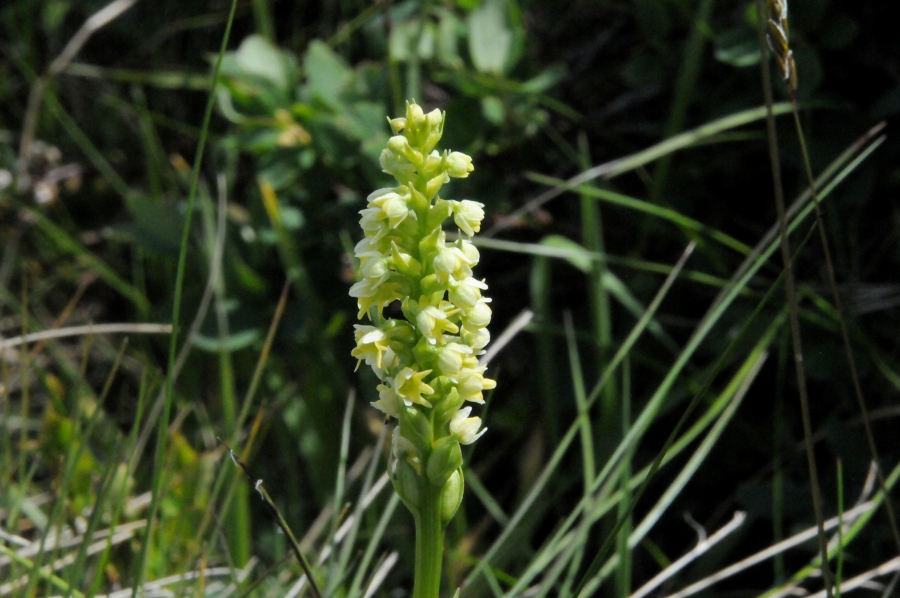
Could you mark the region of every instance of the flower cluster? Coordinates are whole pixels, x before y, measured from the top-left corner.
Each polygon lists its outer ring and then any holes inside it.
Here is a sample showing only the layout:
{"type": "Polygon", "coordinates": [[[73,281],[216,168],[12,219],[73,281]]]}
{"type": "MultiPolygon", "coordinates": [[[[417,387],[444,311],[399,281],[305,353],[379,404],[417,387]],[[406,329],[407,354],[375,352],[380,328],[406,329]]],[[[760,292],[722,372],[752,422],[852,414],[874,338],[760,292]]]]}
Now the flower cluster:
{"type": "Polygon", "coordinates": [[[359,221],[366,236],[356,245],[360,279],[349,291],[358,300],[359,318],[368,316],[371,325],[356,325],[356,347],[351,354],[369,365],[381,381],[376,408],[400,422],[394,432],[392,477],[399,494],[411,509],[416,509],[418,480],[424,477],[433,485],[460,494],[448,498],[447,519],[455,512],[462,489],[460,444],[471,444],[484,433],[479,417],[470,417],[471,407],[464,407],[465,402],[483,403],[483,391],[496,387],[494,381],[484,377],[485,368],[477,363],[490,336],[486,328],[491,318],[490,300],[481,295],[488,285],[472,276],[480,254],[469,240],[480,228],[484,213],[481,202],[446,200],[438,196],[439,189],[453,177],[464,178],[473,170],[471,158],[463,153],[434,150],[443,132],[445,116],[439,109],[426,114],[417,104],[407,104],[406,117],[388,120],[394,135],[381,155],[381,168],[396,179],[399,186],[373,191],[359,221]],[[448,243],[442,225],[451,216],[460,232],[455,242],[448,243]],[[385,317],[384,309],[398,301],[403,318],[385,317]]]}

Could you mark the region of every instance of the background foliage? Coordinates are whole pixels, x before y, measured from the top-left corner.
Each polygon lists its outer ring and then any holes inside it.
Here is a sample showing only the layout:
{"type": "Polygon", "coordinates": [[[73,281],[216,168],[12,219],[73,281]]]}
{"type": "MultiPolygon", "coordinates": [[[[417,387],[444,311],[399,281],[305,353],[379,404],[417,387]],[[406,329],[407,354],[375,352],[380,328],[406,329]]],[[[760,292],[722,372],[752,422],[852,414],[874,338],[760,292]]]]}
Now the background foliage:
{"type": "MultiPolygon", "coordinates": [[[[221,72],[187,254],[182,327],[203,313],[177,380],[173,422],[168,431],[159,526],[145,562],[139,560],[140,530],[98,555],[48,547],[27,563],[0,561],[0,579],[15,580],[69,553],[77,557],[56,572],[81,592],[129,587],[138,569],[145,581],[212,565],[253,566],[258,592],[283,592],[299,575],[276,528],[228,462],[217,436],[228,440],[266,487],[295,532],[313,531],[306,550],[338,549],[335,531],[358,504],[366,460],[383,423],[365,403],[375,399],[374,378],[352,370],[352,249],[366,195],[388,181],[376,162],[389,133],[384,116],[400,114],[406,97],[448,112],[443,146],[473,155],[476,171],[444,195],[484,202],[487,214],[480,270],[494,299],[494,338],[525,308],[536,317],[491,363],[499,385],[484,417],[490,430],[470,455],[466,505],[449,532],[448,588],[458,586],[505,527],[578,414],[578,397],[594,386],[690,240],[698,243],[687,267],[591,412],[591,425],[492,562],[492,576],[472,580],[472,596],[509,588],[584,494],[588,452],[600,470],[667,373],[716,295],[744,258],[734,247],[753,246],[776,220],[763,121],[692,139],[686,147],[592,184],[658,208],[666,217],[592,199],[589,189],[565,193],[534,210],[517,210],[547,189],[547,175],[561,180],[726,116],[762,105],[753,4],[701,0],[376,2],[239,2],[221,72]],[[277,311],[285,282],[289,287],[282,318],[277,311]],[[265,343],[274,318],[279,325],[270,346],[265,343]]],[[[85,21],[105,5],[95,0],[9,0],[0,6],[0,330],[4,338],[55,327],[108,322],[171,322],[176,270],[191,174],[214,63],[231,4],[225,1],[140,2],[95,32],[74,59],[56,70],[55,61],[85,21]],[[39,79],[43,101],[28,105],[39,79]]],[[[0,399],[0,522],[5,534],[36,543],[56,525],[75,537],[146,516],[147,494],[154,479],[154,407],[166,375],[167,336],[135,335],[120,353],[121,337],[97,335],[4,349],[0,399]]],[[[780,286],[734,354],[718,362],[782,269],[774,259],[762,266],[671,386],[640,443],[629,447],[625,477],[650,463],[691,399],[703,390],[702,410],[712,405],[767,327],[776,322],[768,355],[726,431],[703,456],[701,468],[633,551],[609,591],[625,596],[697,543],[682,514],[713,531],[740,509],[749,515],[739,532],[671,581],[673,590],[812,524],[806,464],[780,286]],[[702,386],[715,367],[722,368],[707,394],[702,386]]],[[[900,458],[894,435],[899,377],[898,145],[889,140],[845,178],[824,204],[828,234],[883,466],[889,471],[900,458]]],[[[795,0],[790,5],[791,40],[799,71],[801,120],[817,174],[873,125],[900,112],[900,44],[878,4],[795,0]]],[[[868,452],[829,301],[821,249],[812,241],[797,254],[805,351],[825,508],[830,516],[856,500],[869,469],[868,452]]],[[[369,537],[383,533],[377,553],[401,552],[380,592],[411,586],[411,520],[400,510],[376,533],[379,517],[391,509],[386,491],[359,517],[357,547],[321,573],[324,587],[355,566],[369,537]]],[[[762,593],[808,562],[815,550],[809,545],[727,581],[722,587],[762,593]]],[[[867,570],[896,553],[883,512],[845,556],[847,570],[867,570]]],[[[795,131],[784,116],[779,121],[784,179],[791,198],[806,188],[795,131]]],[[[634,514],[638,521],[673,483],[687,456],[657,474],[634,514]]],[[[592,556],[612,526],[614,512],[576,540],[592,556]]],[[[48,580],[31,575],[31,591],[50,594],[48,580]]]]}

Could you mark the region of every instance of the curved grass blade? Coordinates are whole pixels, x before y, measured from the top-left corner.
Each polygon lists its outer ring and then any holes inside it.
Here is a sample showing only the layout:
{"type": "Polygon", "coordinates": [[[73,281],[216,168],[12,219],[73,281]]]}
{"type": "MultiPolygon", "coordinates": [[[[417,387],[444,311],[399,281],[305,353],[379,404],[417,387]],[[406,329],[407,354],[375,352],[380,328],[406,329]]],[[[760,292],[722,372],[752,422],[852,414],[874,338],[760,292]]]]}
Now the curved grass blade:
{"type": "MultiPolygon", "coordinates": [[[[809,404],[806,371],[803,356],[803,345],[800,328],[796,287],[787,228],[786,210],[777,132],[773,108],[774,97],[768,60],[761,60],[760,64],[763,92],[766,108],[766,122],[769,154],[777,213],[781,255],[784,272],[785,292],[788,305],[799,403],[802,423],[813,509],[819,530],[818,539],[826,595],[831,598],[833,579],[828,560],[827,540],[825,536],[823,502],[812,438],[813,434],[809,404]]],[[[757,24],[760,52],[765,53],[765,23],[761,17],[757,24]]],[[[763,0],[756,0],[757,15],[766,14],[763,0]]],[[[815,197],[814,185],[810,194],[815,197]]],[[[814,205],[818,212],[818,200],[814,205]]],[[[795,100],[792,105],[796,111],[795,100]]]]}
{"type": "Polygon", "coordinates": [[[174,400],[174,374],[180,328],[180,316],[186,268],[188,245],[202,162],[215,100],[215,95],[221,64],[228,42],[237,6],[237,0],[232,0],[228,18],[214,68],[211,88],[205,109],[203,123],[192,172],[187,202],[176,276],[173,305],[172,320],[173,332],[170,339],[168,362],[168,374],[165,386],[165,399],[162,416],[158,422],[151,500],[147,518],[148,522],[146,535],[143,540],[138,563],[135,568],[133,584],[133,598],[137,598],[137,593],[142,581],[152,539],[154,521],[157,517],[163,484],[166,442],[172,407],[174,400]]]}
{"type": "MultiPolygon", "coordinates": [[[[536,481],[533,488],[524,499],[504,530],[464,582],[463,587],[469,585],[480,575],[486,572],[489,563],[508,539],[542,492],[571,443],[581,431],[580,420],[588,416],[588,412],[582,412],[572,424],[557,446],[550,460],[536,481]]],[[[641,320],[637,323],[612,360],[601,380],[590,395],[586,403],[588,409],[597,399],[602,385],[630,350],[652,319],[687,260],[693,248],[692,243],[682,255],[672,272],[660,288],[641,320]]]]}
{"type": "MultiPolygon", "coordinates": [[[[766,107],[762,106],[733,114],[711,122],[661,142],[634,154],[593,167],[568,180],[567,184],[576,186],[601,177],[609,179],[647,164],[676,151],[695,145],[721,133],[765,118],[766,107]]],[[[508,215],[500,222],[483,234],[484,237],[490,237],[507,228],[515,221],[562,194],[565,190],[551,189],[539,195],[508,215]]],[[[791,103],[784,102],[775,105],[775,113],[780,115],[791,112],[791,103]]]]}
{"type": "Polygon", "coordinates": [[[313,593],[317,598],[321,598],[322,594],[315,582],[311,566],[301,551],[299,543],[285,520],[264,487],[263,480],[253,476],[249,468],[235,453],[228,445],[219,439],[228,451],[233,462],[242,470],[261,497],[269,513],[284,533],[288,540],[295,555],[305,574],[313,593]]]}

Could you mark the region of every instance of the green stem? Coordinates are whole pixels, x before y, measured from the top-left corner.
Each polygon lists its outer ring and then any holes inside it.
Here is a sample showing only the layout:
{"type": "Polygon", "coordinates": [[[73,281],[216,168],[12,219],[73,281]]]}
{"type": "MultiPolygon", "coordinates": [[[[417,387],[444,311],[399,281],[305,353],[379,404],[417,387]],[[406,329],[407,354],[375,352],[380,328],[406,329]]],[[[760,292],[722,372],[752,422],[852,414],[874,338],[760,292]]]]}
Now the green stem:
{"type": "Polygon", "coordinates": [[[441,504],[440,499],[441,489],[434,486],[423,477],[420,484],[420,496],[421,500],[418,511],[414,512],[416,533],[416,555],[414,588],[412,598],[439,598],[441,573],[443,546],[443,527],[441,519],[441,504]]]}

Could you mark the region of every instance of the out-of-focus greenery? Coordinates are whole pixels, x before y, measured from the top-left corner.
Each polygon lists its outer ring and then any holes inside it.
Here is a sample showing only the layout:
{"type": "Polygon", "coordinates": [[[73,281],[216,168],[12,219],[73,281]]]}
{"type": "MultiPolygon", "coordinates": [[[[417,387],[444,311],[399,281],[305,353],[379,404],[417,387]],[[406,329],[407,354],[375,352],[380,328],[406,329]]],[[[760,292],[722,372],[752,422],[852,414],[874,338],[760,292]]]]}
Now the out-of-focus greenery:
{"type": "MultiPolygon", "coordinates": [[[[469,178],[449,184],[445,197],[481,201],[487,214],[479,275],[491,286],[494,338],[526,307],[537,316],[490,364],[498,385],[483,416],[490,430],[467,457],[472,479],[463,508],[448,533],[447,589],[471,580],[464,596],[506,591],[545,554],[545,543],[590,490],[589,485],[657,390],[712,301],[776,218],[763,120],[689,136],[680,150],[656,155],[526,212],[516,211],[560,180],[762,104],[754,3],[701,0],[574,2],[511,0],[297,2],[256,0],[240,3],[220,74],[189,244],[179,346],[191,346],[176,379],[175,411],[167,441],[160,517],[146,564],[138,561],[146,511],[159,400],[167,373],[167,336],[133,334],[123,350],[121,336],[80,336],[2,350],[0,396],[0,546],[19,551],[18,541],[46,545],[17,561],[0,552],[0,595],[68,593],[37,568],[71,555],[54,573],[81,593],[129,587],[138,567],[145,582],[210,566],[253,567],[242,588],[281,596],[299,576],[286,543],[215,437],[228,440],[268,491],[311,555],[335,552],[318,570],[320,586],[354,594],[393,549],[400,555],[377,594],[411,586],[411,523],[383,491],[361,510],[362,496],[385,467],[374,447],[384,423],[366,403],[377,398],[373,376],[353,370],[352,252],[366,195],[390,182],[377,163],[389,133],[385,117],[401,115],[406,98],[448,113],[443,146],[471,154],[478,168],[469,178]],[[686,269],[591,411],[590,423],[547,482],[539,477],[591,391],[689,241],[698,243],[686,269]],[[132,530],[107,549],[83,541],[115,524],[132,530]],[[507,528],[515,531],[491,557],[489,574],[471,572],[507,528]],[[513,528],[507,524],[536,483],[543,491],[513,528]],[[47,544],[54,527],[83,540],[73,548],[47,544]],[[356,521],[349,539],[336,533],[344,521],[356,521]],[[289,287],[282,317],[277,310],[284,284],[289,287]]],[[[0,334],[5,339],[50,328],[109,322],[172,322],[175,275],[194,157],[230,1],[140,2],[94,32],[72,60],[57,61],[84,23],[106,4],[98,0],[4,0],[0,9],[0,334]]],[[[670,582],[672,591],[813,524],[783,293],[779,286],[731,354],[727,350],[782,269],[773,258],[761,266],[673,382],[610,483],[610,494],[652,460],[690,400],[703,390],[702,406],[729,426],[710,449],[690,448],[703,464],[633,550],[620,541],[610,594],[627,595],[696,544],[682,512],[712,531],[743,509],[749,516],[740,530],[670,582]],[[734,376],[750,385],[735,414],[714,406],[734,376]],[[759,372],[743,372],[756,347],[769,355],[759,372]]],[[[831,190],[822,207],[861,377],[886,472],[900,460],[893,438],[900,373],[898,193],[900,149],[889,139],[831,190]]],[[[792,0],[790,38],[799,72],[801,118],[816,174],[822,171],[871,126],[900,112],[900,44],[878,3],[792,0]]],[[[871,457],[865,444],[816,235],[796,255],[804,344],[825,509],[830,517],[860,495],[871,457]]],[[[846,579],[897,554],[882,511],[843,555],[846,579]]],[[[554,596],[574,586],[626,503],[619,495],[611,512],[570,539],[582,552],[545,591],[554,596]]],[[[761,592],[781,584],[813,558],[810,545],[750,570],[720,586],[761,592]]],[[[790,198],[806,189],[796,134],[788,115],[778,119],[784,181],[790,198]]],[[[633,514],[636,525],[675,482],[687,456],[659,472],[633,514]]],[[[807,219],[791,239],[796,249],[811,225],[807,219]]]]}

